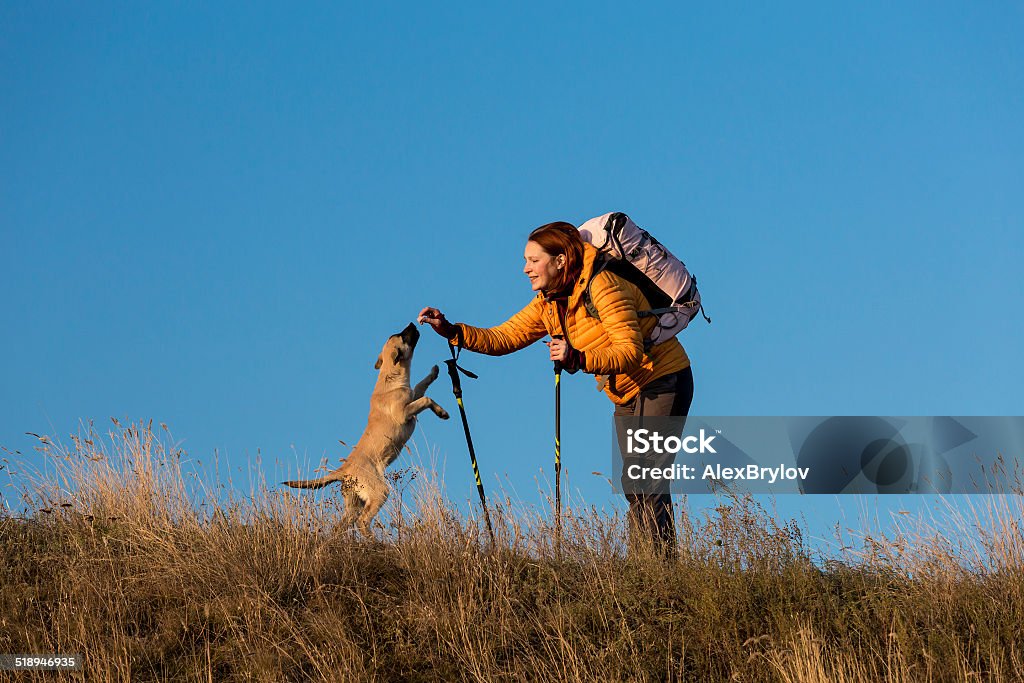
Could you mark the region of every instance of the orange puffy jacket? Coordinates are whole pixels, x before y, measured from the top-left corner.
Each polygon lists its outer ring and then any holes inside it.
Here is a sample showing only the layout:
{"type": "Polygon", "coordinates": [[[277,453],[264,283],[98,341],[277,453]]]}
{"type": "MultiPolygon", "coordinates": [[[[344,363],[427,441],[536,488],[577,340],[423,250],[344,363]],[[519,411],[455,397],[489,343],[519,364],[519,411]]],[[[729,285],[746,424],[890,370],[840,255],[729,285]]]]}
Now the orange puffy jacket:
{"type": "MultiPolygon", "coordinates": [[[[643,341],[656,324],[656,317],[638,317],[637,312],[651,309],[646,298],[635,285],[605,270],[599,272],[589,290],[600,320],[589,315],[581,298],[592,275],[597,249],[585,243],[582,270],[564,309],[565,325],[560,324],[558,305],[553,301],[547,301],[540,293],[524,308],[502,324],[492,328],[479,328],[457,322],[461,331],[463,348],[489,355],[503,355],[521,349],[548,335],[564,334],[570,346],[585,353],[585,373],[610,376],[604,390],[615,404],[625,404],[632,400],[643,386],[654,379],[687,368],[690,362],[680,342],[675,338],[652,347],[645,353],[643,341]]],[[[449,342],[458,345],[458,337],[449,342]]]]}

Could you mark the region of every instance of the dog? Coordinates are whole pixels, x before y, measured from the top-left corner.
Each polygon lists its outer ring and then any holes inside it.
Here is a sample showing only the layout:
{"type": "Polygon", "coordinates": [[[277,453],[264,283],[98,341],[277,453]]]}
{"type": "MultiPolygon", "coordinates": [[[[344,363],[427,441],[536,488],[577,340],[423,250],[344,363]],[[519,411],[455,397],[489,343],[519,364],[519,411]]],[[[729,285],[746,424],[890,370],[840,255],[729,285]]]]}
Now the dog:
{"type": "Polygon", "coordinates": [[[372,538],[371,522],[387,500],[389,489],[385,476],[385,469],[397,458],[414,431],[418,414],[428,409],[443,420],[449,419],[449,414],[432,399],[423,394],[438,377],[438,366],[434,365],[429,374],[414,387],[410,387],[410,371],[414,350],[420,334],[411,322],[406,328],[388,338],[374,367],[380,372],[371,396],[368,422],[365,430],[349,456],[339,468],[317,479],[288,481],[282,484],[295,488],[321,488],[333,482],[341,482],[346,507],[341,521],[348,527],[355,524],[365,537],[372,538]]]}

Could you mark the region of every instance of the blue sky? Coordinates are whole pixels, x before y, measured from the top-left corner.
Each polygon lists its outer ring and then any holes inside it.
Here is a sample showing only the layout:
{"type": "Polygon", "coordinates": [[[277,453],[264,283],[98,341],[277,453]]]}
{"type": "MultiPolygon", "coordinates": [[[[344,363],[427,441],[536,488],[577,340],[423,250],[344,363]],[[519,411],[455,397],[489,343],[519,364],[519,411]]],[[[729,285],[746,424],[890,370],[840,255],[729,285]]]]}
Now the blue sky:
{"type": "MultiPolygon", "coordinates": [[[[217,451],[234,466],[247,468],[260,448],[269,480],[279,478],[273,460],[308,471],[323,455],[336,460],[362,431],[379,346],[427,304],[474,325],[496,324],[528,302],[531,290],[521,271],[524,236],[541,223],[625,210],[677,253],[698,276],[713,326],[696,325],[681,337],[693,360],[696,388],[693,415],[1020,415],[1023,378],[1020,261],[1024,248],[1024,11],[1016,3],[874,3],[840,8],[811,3],[623,8],[609,3],[527,7],[366,5],[3,3],[0,7],[0,241],[5,330],[0,339],[0,444],[31,453],[30,432],[67,435],[84,419],[135,418],[167,423],[194,459],[217,451]]],[[[482,379],[466,385],[466,401],[486,482],[505,479],[527,500],[537,500],[535,477],[551,463],[551,377],[544,346],[499,359],[463,356],[482,379]]],[[[611,405],[584,375],[564,382],[563,455],[573,484],[596,504],[617,504],[591,471],[607,468],[611,405]]],[[[473,496],[461,429],[425,415],[417,433],[444,457],[448,491],[457,500],[473,496]]],[[[779,508],[829,522],[863,503],[789,497],[779,508]]],[[[431,334],[417,351],[416,374],[447,356],[444,342],[431,334]]],[[[430,393],[454,413],[454,401],[443,376],[430,393]]]]}

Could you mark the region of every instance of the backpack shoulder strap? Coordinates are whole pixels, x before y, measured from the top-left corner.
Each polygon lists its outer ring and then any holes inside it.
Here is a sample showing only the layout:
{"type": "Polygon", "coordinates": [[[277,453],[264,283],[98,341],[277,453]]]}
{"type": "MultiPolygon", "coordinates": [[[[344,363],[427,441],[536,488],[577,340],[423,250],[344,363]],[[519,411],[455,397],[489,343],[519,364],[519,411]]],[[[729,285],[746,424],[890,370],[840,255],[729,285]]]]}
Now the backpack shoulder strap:
{"type": "Polygon", "coordinates": [[[600,316],[591,296],[591,287],[598,274],[607,268],[608,261],[607,257],[600,255],[595,260],[593,270],[591,276],[586,285],[582,298],[583,302],[588,314],[599,321],[601,320],[600,316]]]}

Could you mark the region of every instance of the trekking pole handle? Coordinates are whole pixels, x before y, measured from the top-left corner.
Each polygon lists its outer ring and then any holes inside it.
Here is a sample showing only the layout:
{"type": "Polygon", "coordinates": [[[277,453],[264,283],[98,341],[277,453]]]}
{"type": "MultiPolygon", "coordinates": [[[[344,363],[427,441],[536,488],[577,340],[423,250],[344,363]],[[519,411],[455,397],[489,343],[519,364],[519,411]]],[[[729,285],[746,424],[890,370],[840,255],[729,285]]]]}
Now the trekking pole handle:
{"type": "MultiPolygon", "coordinates": [[[[556,360],[552,363],[554,363],[554,372],[557,374],[562,372],[563,366],[561,361],[556,360]]],[[[553,340],[562,340],[564,337],[560,333],[551,335],[553,340]]]]}

